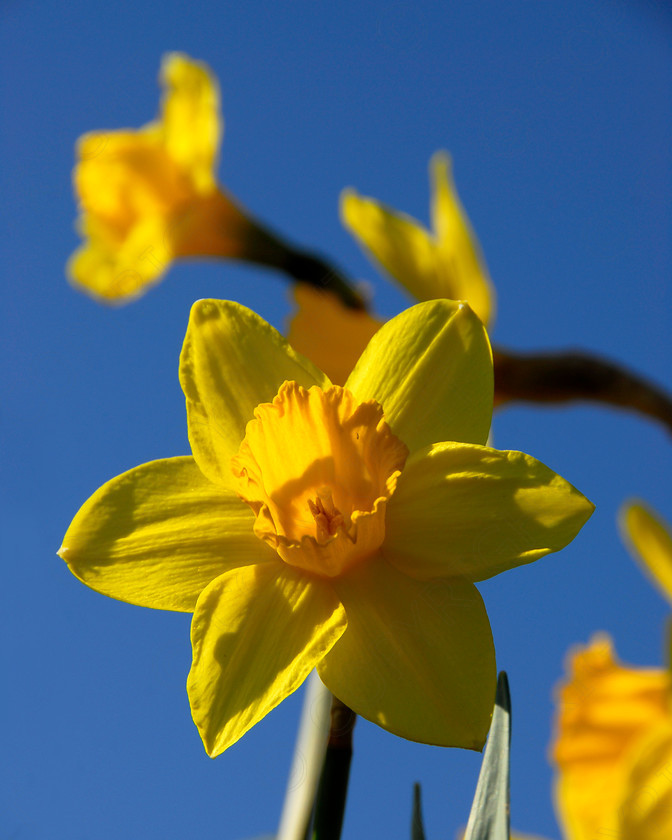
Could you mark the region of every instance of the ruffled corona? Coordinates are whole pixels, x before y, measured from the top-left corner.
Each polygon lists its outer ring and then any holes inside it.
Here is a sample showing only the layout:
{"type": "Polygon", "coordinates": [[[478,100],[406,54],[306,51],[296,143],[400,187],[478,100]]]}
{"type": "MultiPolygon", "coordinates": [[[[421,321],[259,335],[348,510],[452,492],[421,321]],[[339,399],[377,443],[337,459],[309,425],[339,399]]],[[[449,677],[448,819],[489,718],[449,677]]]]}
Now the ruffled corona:
{"type": "Polygon", "coordinates": [[[256,514],[255,534],[274,548],[286,563],[321,576],[335,577],[375,554],[385,538],[385,509],[407,457],[408,449],[391,431],[384,419],[382,407],[374,400],[359,403],[349,391],[336,385],[324,390],[316,386],[306,389],[294,382],[284,382],[273,402],[259,405],[255,411],[255,419],[249,422],[239,452],[232,460],[232,470],[238,481],[237,491],[256,514]]]}

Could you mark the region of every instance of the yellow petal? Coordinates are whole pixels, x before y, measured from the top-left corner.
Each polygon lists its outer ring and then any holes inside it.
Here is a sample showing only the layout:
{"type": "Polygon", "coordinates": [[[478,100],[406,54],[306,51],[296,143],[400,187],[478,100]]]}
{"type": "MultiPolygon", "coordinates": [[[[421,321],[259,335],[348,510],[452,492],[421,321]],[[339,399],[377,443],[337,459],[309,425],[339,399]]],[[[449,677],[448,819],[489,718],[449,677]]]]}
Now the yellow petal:
{"type": "Polygon", "coordinates": [[[193,664],[188,679],[188,691],[193,717],[209,755],[214,757],[225,750],[297,688],[342,634],[346,625],[345,613],[334,591],[326,584],[278,563],[244,567],[223,575],[211,583],[199,599],[192,623],[193,664]]]}
{"type": "Polygon", "coordinates": [[[272,401],[284,380],[295,381],[307,388],[315,384],[325,389],[331,383],[312,363],[294,351],[277,331],[252,311],[234,302],[202,299],[193,305],[180,360],[180,381],[186,397],[189,438],[195,459],[206,476],[213,481],[230,485],[232,480],[230,460],[237,451],[244,437],[247,422],[253,419],[255,407],[261,403],[272,401]]]}
{"type": "Polygon", "coordinates": [[[170,229],[175,226],[174,214],[181,208],[188,207],[195,196],[193,185],[163,148],[155,126],[150,126],[135,132],[127,131],[89,134],[80,139],[78,146],[78,163],[74,172],[74,185],[79,199],[81,214],[78,226],[86,242],[69,263],[67,273],[74,285],[104,302],[125,302],[141,294],[160,279],[174,257],[174,244],[170,229]]]}
{"type": "Polygon", "coordinates": [[[441,296],[433,292],[438,292],[438,280],[436,272],[435,244],[430,234],[412,218],[398,212],[374,199],[361,196],[354,190],[349,189],[342,191],[340,203],[341,220],[368,255],[417,300],[426,300],[441,296]]]}
{"type": "Polygon", "coordinates": [[[388,506],[385,544],[383,550],[386,558],[405,574],[422,579],[446,576],[463,576],[472,581],[482,580],[516,566],[531,562],[550,552],[559,550],[572,541],[595,507],[569,483],[537,460],[520,452],[502,451],[474,445],[439,443],[415,453],[406,464],[388,506]]]}
{"type": "Polygon", "coordinates": [[[290,321],[288,329],[288,341],[295,349],[315,363],[320,369],[326,373],[334,384],[343,385],[371,338],[383,323],[366,312],[345,306],[335,294],[321,291],[304,283],[298,283],[293,285],[293,295],[298,308],[290,321]]]}
{"type": "Polygon", "coordinates": [[[215,171],[222,132],[218,84],[208,66],[179,53],[171,53],[163,58],[161,70],[161,81],[165,88],[162,109],[163,113],[161,123],[164,145],[169,155],[184,171],[189,172],[198,192],[203,193],[215,189],[215,171]]]}
{"type": "Polygon", "coordinates": [[[557,736],[552,755],[557,766],[556,798],[558,814],[564,826],[566,835],[574,840],[592,840],[599,835],[618,837],[618,811],[625,795],[627,769],[641,739],[653,727],[669,718],[668,702],[671,677],[661,669],[636,669],[623,666],[615,659],[609,638],[603,635],[594,638],[588,647],[574,652],[568,663],[569,680],[560,690],[558,697],[557,736]]]}
{"type": "Polygon", "coordinates": [[[382,560],[362,564],[334,584],[347,612],[348,628],[318,667],[318,673],[331,692],[360,715],[395,734],[412,741],[481,750],[488,730],[495,696],[496,673],[493,643],[487,615],[478,591],[472,584],[460,579],[421,582],[404,576],[382,560]]]}
{"type": "Polygon", "coordinates": [[[648,576],[668,600],[672,603],[672,534],[661,518],[650,508],[641,502],[632,502],[622,509],[620,519],[622,532],[635,558],[648,576]]]}
{"type": "Polygon", "coordinates": [[[83,213],[91,214],[104,224],[110,241],[120,242],[139,219],[155,216],[164,216],[177,205],[193,197],[194,189],[187,173],[180,169],[162,145],[160,135],[155,124],[136,131],[96,132],[82,136],[77,145],[78,161],[73,174],[75,188],[83,213]]]}
{"type": "Polygon", "coordinates": [[[372,398],[383,406],[385,418],[394,432],[408,447],[411,453],[432,443],[450,441],[485,444],[489,432],[493,402],[492,356],[488,339],[482,324],[467,305],[445,300],[438,300],[417,304],[386,323],[373,337],[345,384],[361,401],[372,398]]]}
{"type": "Polygon", "coordinates": [[[432,216],[433,232],[428,231],[419,222],[373,199],[360,196],[353,190],[343,190],[340,207],[342,222],[372,259],[418,301],[446,298],[456,300],[466,300],[485,324],[490,327],[494,313],[494,292],[481,249],[457,194],[450,172],[450,157],[440,152],[433,156],[430,166],[430,178],[432,185],[432,216]]]}
{"type": "Polygon", "coordinates": [[[620,837],[629,840],[669,840],[672,836],[672,718],[654,726],[637,745],[632,763],[627,769],[627,777],[625,783],[625,795],[618,811],[620,826],[620,837]]]}
{"type": "Polygon", "coordinates": [[[136,224],[130,234],[121,244],[109,246],[105,236],[97,233],[99,226],[91,219],[87,220],[88,241],[72,256],[67,267],[68,278],[73,285],[103,303],[112,304],[125,303],[143,294],[161,279],[172,258],[172,250],[164,219],[160,217],[149,217],[136,224]]]}
{"type": "Polygon", "coordinates": [[[204,477],[191,457],[151,461],[107,482],[82,506],[68,529],[59,553],[75,576],[98,592],[136,605],[188,612],[193,610],[200,592],[214,579],[230,568],[277,559],[273,551],[256,539],[252,531],[254,517],[250,509],[233,493],[213,484],[204,477]]]}
{"type": "Polygon", "coordinates": [[[491,330],[494,317],[494,291],[480,246],[459,199],[452,177],[450,157],[446,153],[438,152],[433,157],[430,164],[430,176],[432,183],[432,221],[437,243],[436,261],[438,282],[435,286],[428,285],[423,296],[418,298],[443,297],[467,301],[486,326],[491,330]]]}

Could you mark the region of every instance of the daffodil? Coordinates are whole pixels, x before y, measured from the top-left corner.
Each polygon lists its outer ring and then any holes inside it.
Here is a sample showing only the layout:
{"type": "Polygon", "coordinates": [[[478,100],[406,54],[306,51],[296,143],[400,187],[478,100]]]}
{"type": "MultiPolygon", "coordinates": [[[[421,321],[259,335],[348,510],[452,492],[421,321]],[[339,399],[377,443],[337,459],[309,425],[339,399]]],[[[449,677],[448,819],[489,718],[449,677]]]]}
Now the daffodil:
{"type": "Polygon", "coordinates": [[[297,307],[289,322],[287,333],[288,340],[293,347],[308,358],[330,377],[333,383],[343,385],[354,367],[365,347],[384,322],[373,316],[365,309],[355,309],[347,306],[333,292],[323,291],[305,283],[298,283],[293,285],[292,294],[297,307]]]}
{"type": "Polygon", "coordinates": [[[447,153],[437,152],[430,161],[430,178],[432,186],[431,212],[432,230],[428,230],[415,220],[371,198],[362,197],[350,189],[344,191],[341,198],[341,215],[343,222],[367,253],[416,300],[423,301],[439,298],[467,301],[486,326],[491,328],[494,317],[494,292],[481,249],[457,194],[451,175],[451,162],[447,153]]]}
{"type": "Polygon", "coordinates": [[[667,525],[658,514],[641,501],[633,501],[624,506],[620,519],[623,536],[633,555],[647,575],[672,605],[672,533],[667,525]]]}
{"type": "MultiPolygon", "coordinates": [[[[430,162],[432,189],[432,233],[410,217],[400,213],[373,199],[360,196],[351,188],[342,192],[340,208],[342,221],[370,256],[417,301],[445,298],[467,301],[486,326],[491,328],[494,317],[495,295],[480,247],[457,194],[450,172],[450,158],[439,151],[430,162]]],[[[289,322],[288,336],[293,346],[312,360],[337,383],[343,384],[370,338],[383,322],[364,311],[345,306],[336,295],[299,283],[293,290],[297,309],[289,322]]]]}
{"type": "Polygon", "coordinates": [[[600,836],[619,840],[664,840],[672,836],[672,748],[671,679],[668,670],[631,668],[617,661],[609,638],[603,635],[594,638],[588,647],[574,651],[568,663],[568,680],[559,693],[557,731],[553,754],[557,770],[556,800],[558,812],[567,840],[594,840],[600,836]]]}
{"type": "Polygon", "coordinates": [[[216,173],[222,130],[218,85],[208,67],[177,52],[165,56],[161,70],[161,82],[165,90],[159,118],[139,129],[89,133],[83,136],[78,144],[74,183],[81,210],[78,226],[85,242],[68,263],[68,275],[75,286],[104,302],[122,302],[140,295],[161,278],[173,259],[183,257],[226,257],[272,263],[278,244],[248,216],[227,192],[217,185],[216,173]]]}
{"type": "Polygon", "coordinates": [[[467,306],[443,300],[419,304],[390,321],[376,333],[343,386],[336,386],[257,315],[236,303],[205,300],[192,309],[180,363],[192,456],[149,462],[108,482],[83,505],[66,533],[60,553],[76,577],[103,594],[144,606],[192,612],[193,661],[187,685],[191,710],[209,755],[218,755],[299,686],[314,667],[333,694],[359,714],[405,739],[480,749],[488,729],[495,689],[494,649],[487,616],[475,582],[560,549],[572,539],[592,512],[592,505],[566,481],[528,455],[486,448],[492,405],[492,356],[483,325],[467,306]]]}

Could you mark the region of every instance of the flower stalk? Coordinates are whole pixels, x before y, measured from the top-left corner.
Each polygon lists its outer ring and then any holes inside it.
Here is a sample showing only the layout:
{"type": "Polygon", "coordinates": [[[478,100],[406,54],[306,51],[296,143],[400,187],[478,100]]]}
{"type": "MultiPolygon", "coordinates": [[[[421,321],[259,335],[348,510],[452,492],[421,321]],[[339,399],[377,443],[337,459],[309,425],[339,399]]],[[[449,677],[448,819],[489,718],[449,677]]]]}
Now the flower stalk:
{"type": "Polygon", "coordinates": [[[562,353],[518,354],[493,347],[495,379],[495,405],[519,401],[551,404],[574,401],[590,401],[632,410],[663,423],[672,433],[672,398],[663,389],[613,362],[579,351],[562,353]]]}
{"type": "Polygon", "coordinates": [[[312,840],[339,840],[344,816],[352,752],[352,737],[357,715],[334,696],[331,710],[331,725],[324,763],[316,800],[315,813],[312,840]]]}

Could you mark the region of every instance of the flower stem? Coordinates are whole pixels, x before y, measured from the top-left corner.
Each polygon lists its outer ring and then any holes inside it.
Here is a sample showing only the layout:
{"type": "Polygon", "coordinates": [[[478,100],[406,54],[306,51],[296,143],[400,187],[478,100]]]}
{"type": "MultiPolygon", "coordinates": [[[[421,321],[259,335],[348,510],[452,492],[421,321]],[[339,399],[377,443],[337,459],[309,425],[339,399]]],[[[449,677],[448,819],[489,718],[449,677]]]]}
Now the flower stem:
{"type": "Polygon", "coordinates": [[[631,409],[663,423],[672,433],[672,399],[665,391],[634,373],[610,361],[581,352],[542,354],[515,354],[497,347],[494,351],[495,404],[500,405],[507,402],[524,401],[542,403],[556,403],[585,400],[631,409]]]}
{"type": "MultiPolygon", "coordinates": [[[[611,361],[581,352],[518,354],[495,346],[493,350],[495,377],[495,405],[519,401],[550,404],[574,401],[588,401],[629,409],[661,422],[672,432],[672,397],[663,389],[611,361]]],[[[327,261],[316,255],[295,248],[275,233],[253,222],[250,227],[248,252],[242,258],[279,270],[297,282],[304,282],[318,289],[334,293],[349,309],[367,309],[366,302],[349,279],[327,261]]]]}
{"type": "Polygon", "coordinates": [[[330,733],[316,801],[312,840],[339,840],[344,816],[352,751],[352,735],[357,715],[334,696],[332,703],[330,733]]]}
{"type": "Polygon", "coordinates": [[[365,309],[365,301],[353,284],[332,264],[315,254],[293,246],[279,234],[262,225],[244,210],[245,227],[240,237],[242,250],[236,256],[240,259],[278,270],[297,282],[303,282],[322,291],[329,291],[336,295],[346,307],[353,309],[365,309]]]}

